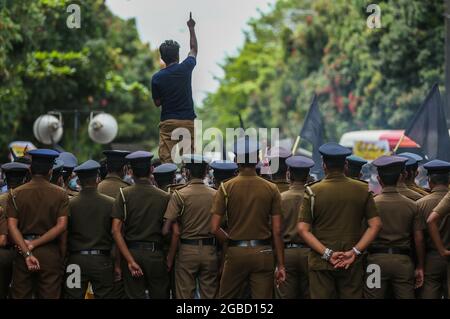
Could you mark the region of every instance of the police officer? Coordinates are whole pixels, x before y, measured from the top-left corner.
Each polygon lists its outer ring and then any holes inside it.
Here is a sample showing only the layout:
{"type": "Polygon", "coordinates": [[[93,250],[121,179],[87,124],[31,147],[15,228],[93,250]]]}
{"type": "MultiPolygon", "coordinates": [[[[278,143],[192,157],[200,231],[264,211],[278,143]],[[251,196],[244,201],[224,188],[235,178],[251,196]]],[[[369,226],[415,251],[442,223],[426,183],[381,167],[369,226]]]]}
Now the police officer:
{"type": "Polygon", "coordinates": [[[146,290],[148,290],[149,297],[153,299],[163,299],[169,297],[169,278],[162,249],[162,234],[163,218],[170,196],[167,192],[162,191],[151,184],[150,179],[152,171],[151,159],[154,155],[149,152],[139,151],[129,154],[126,158],[130,163],[135,184],[125,188],[121,188],[115,202],[113,213],[113,234],[116,244],[122,255],[122,271],[126,293],[129,298],[143,299],[147,297],[146,290]]]}
{"type": "MultiPolygon", "coordinates": [[[[201,155],[195,154],[184,154],[182,158],[188,173],[188,182],[185,186],[174,191],[172,195],[164,216],[166,220],[163,233],[167,234],[172,223],[175,222],[173,232],[180,232],[180,246],[175,266],[175,273],[176,295],[178,299],[193,299],[196,288],[196,282],[198,282],[200,297],[205,300],[215,298],[218,286],[218,260],[215,237],[210,232],[211,208],[216,191],[202,182],[208,170],[208,159],[201,155]]],[[[169,260],[169,265],[173,262],[169,260]]]]}
{"type": "Polygon", "coordinates": [[[382,187],[382,193],[374,198],[383,226],[376,238],[368,249],[369,255],[366,260],[368,264],[374,264],[380,266],[381,283],[380,287],[371,287],[368,282],[365,288],[365,297],[369,299],[382,299],[386,297],[387,291],[390,286],[396,299],[414,299],[415,295],[414,291],[415,287],[420,287],[423,283],[423,264],[424,255],[423,234],[417,207],[415,202],[403,196],[397,191],[396,186],[407,159],[399,156],[382,156],[371,163],[378,169],[378,179],[382,187]],[[418,262],[416,272],[411,257],[413,244],[410,238],[414,238],[418,262]]]}
{"type": "Polygon", "coordinates": [[[238,169],[238,167],[236,163],[228,160],[218,160],[220,161],[215,161],[210,164],[210,168],[213,169],[213,177],[214,189],[218,189],[221,183],[235,176],[238,169]]]}
{"type": "Polygon", "coordinates": [[[411,183],[414,183],[414,179],[417,173],[411,173],[414,171],[414,167],[418,166],[416,157],[413,157],[409,155],[397,155],[406,159],[407,159],[404,166],[405,167],[400,177],[397,187],[398,192],[402,195],[414,201],[416,201],[423,197],[423,195],[419,193],[416,189],[411,189],[406,183],[412,185],[411,183]],[[411,181],[412,178],[412,182],[411,181]]]}
{"type": "Polygon", "coordinates": [[[39,149],[28,152],[32,159],[31,170],[32,180],[10,192],[8,196],[7,211],[9,232],[14,242],[21,249],[21,254],[17,254],[14,260],[14,266],[11,292],[12,298],[30,298],[34,295],[38,298],[49,299],[60,298],[62,283],[62,257],[57,241],[58,237],[67,229],[68,202],[69,203],[67,192],[49,182],[54,161],[59,154],[52,150],[39,149]]]}
{"type": "MultiPolygon", "coordinates": [[[[443,295],[447,296],[446,286],[447,268],[447,263],[446,259],[440,256],[426,229],[424,230],[425,236],[426,253],[424,273],[424,284],[420,293],[420,297],[424,299],[440,299],[443,295]]],[[[428,173],[428,182],[431,189],[431,193],[425,196],[417,202],[421,222],[425,225],[428,218],[431,213],[448,192],[450,166],[449,162],[438,160],[433,160],[423,165],[428,173]]],[[[441,222],[439,228],[440,236],[445,242],[445,246],[450,247],[450,218],[444,218],[441,222]]]]}
{"type": "Polygon", "coordinates": [[[177,169],[176,165],[172,163],[164,163],[166,164],[161,164],[156,167],[155,168],[153,172],[153,176],[157,185],[161,190],[168,191],[170,192],[170,189],[174,187],[175,179],[175,173],[177,169]]]}
{"type": "Polygon", "coordinates": [[[273,294],[275,257],[277,261],[276,276],[276,281],[279,286],[285,279],[284,256],[284,249],[281,234],[281,213],[280,194],[276,185],[257,176],[255,168],[258,158],[258,144],[255,138],[246,136],[237,140],[235,147],[236,160],[239,166],[239,175],[222,184],[216,194],[212,210],[211,231],[222,241],[227,240],[228,248],[226,253],[223,272],[220,283],[219,298],[239,298],[242,294],[242,287],[246,284],[250,284],[251,298],[264,299],[272,298],[273,294]],[[226,215],[228,223],[228,235],[220,227],[221,221],[226,215]],[[272,243],[275,248],[275,255],[272,250],[272,243]]]}
{"type": "MultiPolygon", "coordinates": [[[[8,296],[9,286],[11,282],[14,252],[11,248],[8,239],[8,229],[6,216],[5,216],[8,193],[0,194],[0,299],[4,299],[8,296]]],[[[17,163],[13,162],[2,165],[1,168],[5,175],[8,189],[13,190],[24,183],[26,176],[29,171],[29,166],[21,163],[17,163]]]]}
{"type": "Polygon", "coordinates": [[[407,163],[406,168],[405,166],[406,174],[405,183],[407,187],[423,196],[425,196],[429,194],[427,191],[418,186],[415,182],[415,178],[417,177],[418,173],[419,164],[423,161],[423,157],[417,154],[408,152],[406,152],[398,154],[398,156],[405,157],[409,159],[414,159],[415,163],[411,162],[407,163]]]}
{"type": "Polygon", "coordinates": [[[64,187],[63,174],[62,176],[63,170],[63,161],[57,158],[55,161],[55,162],[52,169],[52,176],[50,182],[55,185],[62,187],[64,187]]]}
{"type": "Polygon", "coordinates": [[[345,298],[363,298],[363,267],[360,256],[376,236],[381,227],[381,222],[378,215],[372,195],[369,191],[366,183],[349,178],[344,175],[346,159],[351,153],[348,149],[336,143],[326,143],[319,148],[323,161],[323,166],[326,176],[323,180],[310,184],[306,188],[305,196],[300,210],[299,227],[300,235],[311,249],[308,261],[311,299],[345,298]],[[364,219],[368,221],[368,227],[361,237],[361,224],[364,219]]]}
{"type": "Polygon", "coordinates": [[[353,155],[351,155],[347,157],[347,164],[345,174],[347,177],[359,180],[361,180],[362,176],[362,168],[365,164],[369,163],[366,160],[360,157],[353,155]]]}
{"type": "Polygon", "coordinates": [[[439,203],[432,211],[430,215],[427,220],[428,230],[430,236],[437,250],[442,257],[447,259],[447,290],[448,294],[447,297],[450,298],[450,264],[449,259],[450,255],[449,234],[448,230],[450,229],[449,225],[450,201],[450,193],[449,191],[439,203]],[[441,228],[442,234],[440,231],[441,228]]]}
{"type": "Polygon", "coordinates": [[[63,180],[63,188],[65,188],[70,198],[78,195],[78,191],[74,189],[71,188],[69,184],[72,177],[73,170],[78,164],[78,160],[75,156],[75,155],[69,152],[63,152],[59,154],[58,158],[63,164],[62,174],[63,180]]]}
{"type": "Polygon", "coordinates": [[[272,172],[272,182],[275,183],[280,193],[289,190],[289,184],[286,178],[287,167],[286,163],[286,159],[293,155],[289,150],[282,147],[274,147],[269,150],[268,154],[268,158],[270,161],[270,166],[272,167],[278,163],[276,171],[272,172]]]}
{"type": "Polygon", "coordinates": [[[127,151],[115,150],[105,151],[103,153],[107,159],[106,163],[107,167],[107,174],[105,178],[99,183],[98,187],[98,191],[103,194],[109,196],[113,198],[118,198],[120,188],[130,186],[123,179],[127,171],[126,165],[128,161],[124,158],[131,153],[127,151]]]}
{"type": "MultiPolygon", "coordinates": [[[[89,160],[74,169],[80,181],[82,188],[78,196],[71,198],[69,203],[68,246],[69,253],[68,266],[75,264],[80,267],[81,282],[81,286],[73,287],[67,283],[65,289],[65,297],[72,299],[80,299],[84,298],[88,283],[92,285],[95,298],[101,299],[110,297],[113,287],[113,265],[110,255],[113,240],[111,235],[112,219],[111,215],[115,199],[99,193],[97,189],[97,181],[99,173],[100,164],[93,160],[89,160]]],[[[70,268],[65,273],[71,274],[70,268]]]]}
{"type": "Polygon", "coordinates": [[[303,200],[305,189],[305,185],[309,175],[310,168],[314,166],[314,162],[310,159],[302,156],[293,156],[286,159],[286,164],[288,167],[288,174],[290,182],[289,190],[281,193],[281,208],[283,220],[283,237],[285,249],[286,281],[276,289],[276,294],[278,298],[289,299],[305,299],[309,298],[308,265],[308,257],[310,250],[299,236],[297,229],[299,208],[303,200]]]}

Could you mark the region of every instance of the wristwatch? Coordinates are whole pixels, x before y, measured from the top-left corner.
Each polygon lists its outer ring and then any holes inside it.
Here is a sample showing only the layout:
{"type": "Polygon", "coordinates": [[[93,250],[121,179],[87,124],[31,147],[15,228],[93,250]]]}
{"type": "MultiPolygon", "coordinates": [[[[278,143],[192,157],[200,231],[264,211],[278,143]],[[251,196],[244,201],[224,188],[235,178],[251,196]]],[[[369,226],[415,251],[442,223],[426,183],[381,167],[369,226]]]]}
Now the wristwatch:
{"type": "Polygon", "coordinates": [[[328,248],[326,248],[324,253],[321,258],[324,260],[329,261],[331,257],[334,252],[334,251],[328,248]]]}
{"type": "Polygon", "coordinates": [[[33,256],[32,252],[30,251],[28,251],[23,254],[25,259],[26,258],[33,256]]]}
{"type": "Polygon", "coordinates": [[[355,247],[352,248],[353,252],[357,255],[355,256],[359,256],[362,255],[362,252],[360,251],[355,247]]]}

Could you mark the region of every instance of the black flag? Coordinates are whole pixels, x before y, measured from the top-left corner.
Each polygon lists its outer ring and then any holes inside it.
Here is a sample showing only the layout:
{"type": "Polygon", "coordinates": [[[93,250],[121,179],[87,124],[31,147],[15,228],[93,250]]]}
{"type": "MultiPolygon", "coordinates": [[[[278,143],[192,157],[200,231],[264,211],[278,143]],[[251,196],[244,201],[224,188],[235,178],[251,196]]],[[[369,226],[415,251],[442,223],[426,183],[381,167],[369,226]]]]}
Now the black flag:
{"type": "Polygon", "coordinates": [[[306,117],[302,128],[300,133],[300,137],[305,140],[311,143],[313,147],[313,158],[315,165],[313,171],[317,172],[322,170],[321,167],[321,156],[318,150],[323,143],[323,133],[324,125],[323,118],[318,105],[317,101],[317,97],[318,96],[314,95],[311,105],[306,117]]]}
{"type": "Polygon", "coordinates": [[[438,159],[446,161],[450,161],[450,138],[443,106],[439,90],[438,85],[434,84],[431,90],[423,103],[415,115],[411,123],[405,131],[405,135],[412,139],[421,147],[424,154],[430,159],[438,159]]]}

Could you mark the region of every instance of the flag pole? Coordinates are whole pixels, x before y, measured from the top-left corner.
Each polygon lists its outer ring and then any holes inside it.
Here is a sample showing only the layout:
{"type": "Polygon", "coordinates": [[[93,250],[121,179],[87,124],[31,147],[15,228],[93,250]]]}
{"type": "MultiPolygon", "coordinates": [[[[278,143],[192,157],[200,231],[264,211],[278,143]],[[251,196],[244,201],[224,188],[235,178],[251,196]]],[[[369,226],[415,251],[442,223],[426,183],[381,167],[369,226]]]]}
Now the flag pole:
{"type": "Polygon", "coordinates": [[[396,154],[397,151],[403,141],[405,137],[405,133],[404,135],[403,133],[396,145],[394,149],[393,150],[392,155],[396,154]]]}
{"type": "Polygon", "coordinates": [[[295,155],[295,151],[297,150],[300,140],[300,136],[297,136],[297,137],[294,144],[291,153],[292,151],[292,155],[295,155]]]}

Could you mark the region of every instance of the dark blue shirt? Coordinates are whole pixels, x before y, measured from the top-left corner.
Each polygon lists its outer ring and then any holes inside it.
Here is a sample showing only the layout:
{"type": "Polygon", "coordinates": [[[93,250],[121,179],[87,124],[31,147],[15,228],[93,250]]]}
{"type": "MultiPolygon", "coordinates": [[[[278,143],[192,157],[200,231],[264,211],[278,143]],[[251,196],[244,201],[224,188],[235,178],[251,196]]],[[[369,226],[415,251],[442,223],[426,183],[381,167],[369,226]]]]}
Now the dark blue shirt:
{"type": "Polygon", "coordinates": [[[152,78],[152,95],[154,100],[160,100],[162,109],[161,112],[161,121],[170,119],[187,120],[193,120],[197,117],[194,111],[194,105],[192,97],[192,88],[191,84],[192,76],[192,72],[196,64],[196,58],[189,55],[182,63],[170,65],[156,73],[152,78]]]}

